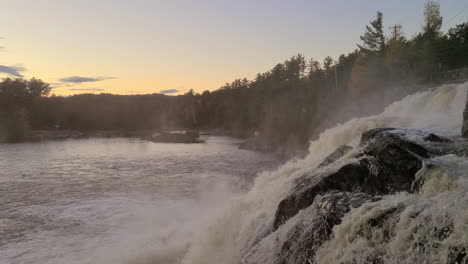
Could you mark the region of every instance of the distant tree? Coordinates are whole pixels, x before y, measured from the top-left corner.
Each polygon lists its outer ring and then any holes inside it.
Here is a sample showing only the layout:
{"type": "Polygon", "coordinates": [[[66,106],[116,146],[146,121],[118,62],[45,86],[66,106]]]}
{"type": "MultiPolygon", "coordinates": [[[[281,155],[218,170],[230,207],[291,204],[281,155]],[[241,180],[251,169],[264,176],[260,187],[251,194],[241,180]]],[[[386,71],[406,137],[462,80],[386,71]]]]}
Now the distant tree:
{"type": "Polygon", "coordinates": [[[442,34],[441,29],[443,21],[443,19],[441,15],[440,14],[440,5],[438,2],[430,0],[426,2],[424,10],[424,17],[423,36],[428,39],[434,39],[440,37],[442,34]]]}
{"type": "Polygon", "coordinates": [[[292,58],[284,62],[286,73],[287,78],[291,78],[297,80],[304,77],[305,76],[306,66],[306,62],[304,57],[300,54],[296,55],[298,56],[293,56],[292,58]]]}
{"type": "Polygon", "coordinates": [[[437,72],[444,70],[443,62],[445,61],[448,49],[443,42],[441,27],[443,19],[440,14],[440,4],[431,0],[426,2],[423,14],[424,18],[423,30],[411,41],[411,61],[413,73],[415,75],[423,82],[431,78],[431,75],[437,72]]]}
{"type": "Polygon", "coordinates": [[[403,29],[402,31],[402,26],[398,24],[395,25],[389,28],[391,33],[390,32],[389,45],[391,41],[392,42],[396,41],[398,42],[402,42],[406,40],[404,34],[403,29]]]}
{"type": "Polygon", "coordinates": [[[191,89],[184,94],[184,95],[189,96],[194,96],[195,93],[193,89],[191,89]]]}
{"type": "Polygon", "coordinates": [[[48,96],[51,90],[51,89],[50,85],[46,83],[39,79],[33,78],[28,81],[26,86],[27,92],[32,100],[34,100],[42,96],[48,96]]]}
{"type": "Polygon", "coordinates": [[[28,124],[28,115],[35,101],[42,96],[48,95],[51,89],[49,85],[38,79],[33,78],[30,80],[5,78],[0,84],[0,118],[2,123],[6,124],[5,128],[8,140],[13,141],[20,141],[24,135],[24,132],[28,124]]]}
{"type": "Polygon", "coordinates": [[[444,62],[448,67],[450,69],[454,69],[462,67],[468,67],[468,22],[464,23],[456,26],[448,31],[446,38],[444,42],[445,52],[444,62]]]}
{"type": "MultiPolygon", "coordinates": [[[[324,73],[325,75],[326,85],[327,90],[333,89],[334,84],[335,82],[335,78],[334,71],[335,71],[334,67],[335,63],[333,59],[329,56],[328,56],[324,58],[323,67],[324,73]]],[[[327,94],[330,95],[330,93],[327,94]]]]}
{"type": "Polygon", "coordinates": [[[332,70],[334,64],[334,60],[330,56],[326,56],[328,57],[325,57],[323,64],[324,71],[327,73],[330,73],[332,70]]]}
{"type": "Polygon", "coordinates": [[[359,49],[363,52],[368,53],[373,53],[382,55],[385,45],[385,37],[383,29],[383,13],[379,11],[377,13],[376,19],[370,22],[370,26],[366,26],[364,35],[360,37],[363,43],[362,45],[358,45],[359,49]]]}
{"type": "Polygon", "coordinates": [[[310,86],[316,90],[323,80],[324,76],[322,67],[321,66],[320,62],[317,61],[313,59],[310,59],[308,66],[309,71],[308,72],[308,78],[310,86]]]}

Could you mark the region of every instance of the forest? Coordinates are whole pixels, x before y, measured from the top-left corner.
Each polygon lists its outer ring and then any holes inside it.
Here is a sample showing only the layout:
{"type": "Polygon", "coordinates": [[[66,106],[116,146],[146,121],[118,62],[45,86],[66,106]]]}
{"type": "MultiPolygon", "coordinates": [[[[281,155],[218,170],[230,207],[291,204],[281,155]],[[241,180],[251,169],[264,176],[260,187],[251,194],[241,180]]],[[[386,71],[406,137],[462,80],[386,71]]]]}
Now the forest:
{"type": "Polygon", "coordinates": [[[55,129],[89,131],[96,130],[157,130],[177,128],[194,129],[215,129],[246,137],[256,134],[262,136],[262,141],[272,149],[287,153],[307,149],[307,142],[326,128],[351,117],[372,114],[382,110],[386,103],[437,82],[436,73],[468,67],[468,21],[444,31],[444,20],[441,16],[439,3],[429,0],[424,7],[424,19],[421,31],[414,36],[406,37],[402,25],[384,26],[384,14],[379,11],[366,27],[355,50],[334,58],[328,56],[321,62],[298,54],[275,66],[267,72],[259,73],[251,80],[241,78],[228,83],[216,90],[197,93],[192,90],[183,95],[169,96],[160,94],[138,95],[82,94],[65,97],[50,95],[51,89],[47,84],[37,79],[26,80],[6,78],[0,84],[0,129],[9,141],[21,141],[25,130],[51,130],[55,129]]]}

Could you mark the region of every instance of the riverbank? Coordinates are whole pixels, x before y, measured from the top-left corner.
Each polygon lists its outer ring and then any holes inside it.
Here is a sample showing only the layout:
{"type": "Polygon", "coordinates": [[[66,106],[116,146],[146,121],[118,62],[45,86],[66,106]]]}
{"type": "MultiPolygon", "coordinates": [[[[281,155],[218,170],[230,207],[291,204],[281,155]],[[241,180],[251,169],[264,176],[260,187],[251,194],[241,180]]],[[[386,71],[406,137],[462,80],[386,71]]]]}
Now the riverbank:
{"type": "MultiPolygon", "coordinates": [[[[163,137],[162,139],[152,140],[159,134],[166,135],[175,133],[183,135],[187,129],[178,128],[164,131],[144,130],[102,130],[92,131],[70,130],[31,130],[24,133],[20,140],[14,141],[8,141],[6,136],[0,136],[0,143],[14,143],[33,142],[48,141],[76,139],[95,138],[137,138],[157,142],[175,143],[173,141],[180,141],[180,143],[198,143],[203,142],[197,138],[193,140],[183,138],[173,139],[173,137],[163,137]]],[[[291,144],[275,145],[269,142],[267,138],[260,136],[254,136],[248,137],[246,133],[242,133],[224,130],[198,130],[199,135],[203,136],[212,135],[225,136],[245,140],[239,145],[239,149],[243,149],[263,153],[271,153],[276,155],[283,160],[288,160],[292,158],[302,157],[306,155],[308,150],[307,144],[303,144],[299,147],[291,144]]]]}
{"type": "Polygon", "coordinates": [[[153,130],[100,130],[92,131],[70,130],[31,130],[27,131],[22,135],[20,140],[9,141],[7,135],[0,134],[0,143],[14,143],[31,142],[48,141],[73,139],[96,138],[137,138],[155,142],[177,143],[179,140],[181,143],[202,142],[197,138],[200,136],[216,135],[223,136],[227,136],[235,138],[240,138],[227,131],[209,130],[191,131],[193,130],[178,128],[175,129],[159,131],[153,130]],[[171,135],[177,135],[177,138],[171,137],[171,135]]]}

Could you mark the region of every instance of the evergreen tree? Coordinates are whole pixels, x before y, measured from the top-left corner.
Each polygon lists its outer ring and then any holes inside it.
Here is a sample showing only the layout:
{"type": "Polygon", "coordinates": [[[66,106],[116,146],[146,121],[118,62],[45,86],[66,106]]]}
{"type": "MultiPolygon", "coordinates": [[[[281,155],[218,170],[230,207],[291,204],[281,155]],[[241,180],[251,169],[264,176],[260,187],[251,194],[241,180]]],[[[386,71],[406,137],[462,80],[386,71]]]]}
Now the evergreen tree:
{"type": "Polygon", "coordinates": [[[370,22],[370,26],[366,26],[365,33],[360,38],[363,42],[363,44],[358,46],[361,51],[367,53],[372,53],[382,55],[385,47],[385,36],[383,30],[383,13],[379,11],[377,13],[376,19],[370,22]]]}

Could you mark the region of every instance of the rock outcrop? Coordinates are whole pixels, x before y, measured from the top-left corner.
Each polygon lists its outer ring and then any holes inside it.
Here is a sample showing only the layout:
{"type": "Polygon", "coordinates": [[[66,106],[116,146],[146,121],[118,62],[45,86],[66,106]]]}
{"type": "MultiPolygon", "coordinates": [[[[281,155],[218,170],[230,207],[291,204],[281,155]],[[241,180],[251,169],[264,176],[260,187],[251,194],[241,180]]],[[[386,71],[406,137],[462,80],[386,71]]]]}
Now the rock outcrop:
{"type": "Polygon", "coordinates": [[[467,138],[468,138],[468,96],[467,94],[467,99],[465,107],[463,114],[462,134],[462,137],[467,138]]]}
{"type": "MultiPolygon", "coordinates": [[[[361,140],[362,149],[359,153],[360,157],[359,161],[347,164],[338,168],[332,168],[322,173],[305,175],[295,180],[291,194],[282,200],[278,206],[274,223],[274,230],[301,210],[311,205],[317,195],[321,195],[334,190],[349,192],[361,192],[372,195],[384,195],[402,191],[412,191],[412,185],[415,180],[415,173],[422,168],[422,160],[429,157],[429,152],[423,147],[400,137],[392,133],[386,133],[392,129],[375,129],[364,133],[361,140]]],[[[341,147],[327,158],[322,164],[330,164],[333,160],[336,153],[342,153],[341,147]]]]}
{"type": "Polygon", "coordinates": [[[326,157],[323,162],[318,166],[320,167],[324,167],[329,165],[333,163],[345,155],[353,148],[347,145],[342,145],[337,149],[326,157]]]}
{"type": "MultiPolygon", "coordinates": [[[[331,240],[334,227],[341,224],[344,217],[354,208],[360,208],[364,203],[368,206],[381,201],[388,195],[400,192],[413,193],[418,192],[425,180],[416,177],[417,172],[424,166],[426,160],[441,154],[446,154],[457,144],[450,139],[433,134],[416,131],[388,128],[371,129],[363,133],[358,147],[342,146],[325,158],[323,162],[314,170],[297,178],[293,183],[292,190],[280,202],[277,208],[271,232],[263,238],[244,256],[242,263],[246,264],[263,263],[306,263],[310,264],[315,263],[315,256],[320,247],[331,240]],[[421,138],[416,142],[409,140],[407,135],[417,135],[421,138]],[[445,144],[451,146],[440,152],[440,144],[445,144]],[[342,162],[336,162],[343,158],[342,162]]],[[[381,239],[391,239],[394,235],[393,231],[404,208],[396,205],[381,210],[362,224],[364,227],[358,235],[364,238],[372,236],[375,229],[383,230],[381,239]]],[[[452,250],[449,256],[453,260],[448,263],[454,263],[466,257],[466,248],[452,250]]],[[[384,263],[378,256],[374,258],[369,258],[367,263],[384,263]]]]}
{"type": "Polygon", "coordinates": [[[380,196],[373,196],[362,193],[353,193],[336,191],[332,191],[322,196],[317,196],[312,205],[301,211],[286,224],[281,226],[277,231],[266,238],[255,247],[244,259],[243,264],[264,263],[276,264],[289,263],[310,263],[312,260],[318,247],[325,241],[329,239],[334,226],[340,224],[344,215],[349,212],[352,208],[356,208],[367,202],[373,202],[379,200],[380,196]],[[266,255],[261,253],[264,252],[277,252],[277,255],[266,255]],[[270,243],[273,241],[282,241],[279,243],[270,243]]]}

